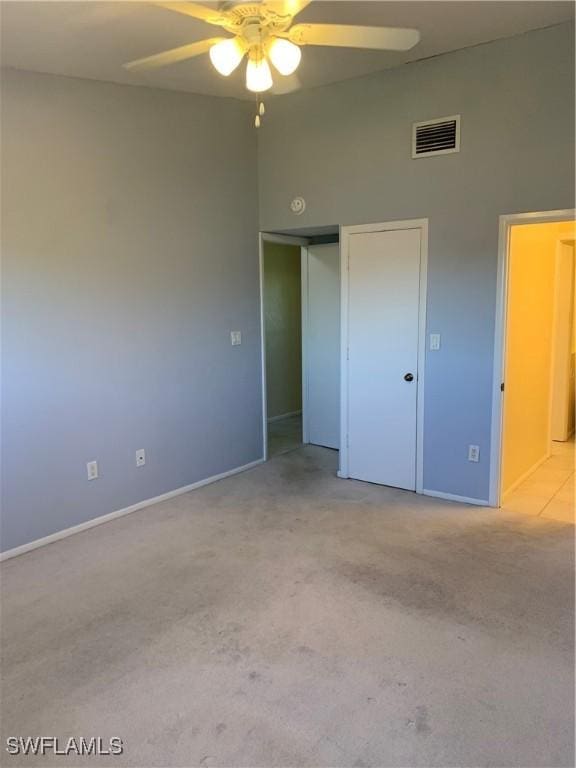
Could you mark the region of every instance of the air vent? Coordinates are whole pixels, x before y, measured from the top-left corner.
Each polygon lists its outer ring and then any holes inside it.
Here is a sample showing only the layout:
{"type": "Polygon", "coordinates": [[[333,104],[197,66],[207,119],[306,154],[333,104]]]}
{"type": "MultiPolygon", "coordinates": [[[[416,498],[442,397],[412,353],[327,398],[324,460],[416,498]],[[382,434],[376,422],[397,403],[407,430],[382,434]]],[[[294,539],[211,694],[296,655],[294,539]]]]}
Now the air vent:
{"type": "Polygon", "coordinates": [[[414,123],[412,133],[412,158],[416,158],[426,156],[448,154],[460,151],[460,114],[428,121],[414,123]]]}

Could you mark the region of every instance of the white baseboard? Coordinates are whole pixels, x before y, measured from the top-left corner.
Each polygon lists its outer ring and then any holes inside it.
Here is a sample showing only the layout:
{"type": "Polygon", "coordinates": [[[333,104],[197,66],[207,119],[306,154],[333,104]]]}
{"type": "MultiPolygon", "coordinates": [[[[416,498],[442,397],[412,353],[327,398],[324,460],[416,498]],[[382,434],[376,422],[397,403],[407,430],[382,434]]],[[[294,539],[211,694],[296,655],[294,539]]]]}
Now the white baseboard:
{"type": "Polygon", "coordinates": [[[552,443],[560,443],[569,442],[574,435],[575,433],[575,428],[572,428],[568,433],[566,437],[564,438],[557,438],[559,439],[552,438],[552,443]]]}
{"type": "Polygon", "coordinates": [[[275,422],[284,419],[302,414],[302,410],[297,410],[299,411],[290,412],[276,416],[268,418],[267,421],[269,423],[275,422]]]}
{"type": "Polygon", "coordinates": [[[549,451],[531,467],[525,472],[508,488],[502,492],[502,499],[509,495],[515,490],[532,474],[546,461],[551,457],[551,452],[549,451]]]}
{"type": "Polygon", "coordinates": [[[210,477],[155,497],[138,502],[130,506],[92,519],[75,526],[70,527],[36,540],[0,553],[0,562],[18,556],[89,529],[106,523],[118,518],[172,498],[181,495],[226,478],[243,472],[253,468],[264,462],[262,458],[247,464],[210,477]]]}
{"type": "MultiPolygon", "coordinates": [[[[479,506],[489,506],[489,502],[485,500],[451,494],[442,492],[423,489],[421,492],[417,488],[416,493],[419,495],[426,495],[432,497],[448,500],[450,501],[476,505],[479,506]]],[[[339,469],[336,473],[339,478],[345,479],[349,479],[349,475],[342,474],[339,469]]]]}
{"type": "Polygon", "coordinates": [[[480,499],[436,491],[424,489],[421,494],[450,501],[482,506],[490,506],[489,501],[480,499]]]}

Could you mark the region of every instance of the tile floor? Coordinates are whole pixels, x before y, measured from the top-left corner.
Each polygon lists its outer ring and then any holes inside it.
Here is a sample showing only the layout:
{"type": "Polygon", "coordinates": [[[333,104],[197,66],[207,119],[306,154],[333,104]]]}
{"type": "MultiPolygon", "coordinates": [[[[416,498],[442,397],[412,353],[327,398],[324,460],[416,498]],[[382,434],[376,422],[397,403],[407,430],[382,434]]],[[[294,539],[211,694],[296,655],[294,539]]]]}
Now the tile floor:
{"type": "Polygon", "coordinates": [[[277,421],[268,422],[268,453],[269,457],[282,454],[296,449],[302,446],[302,416],[300,414],[286,417],[277,421]]]}
{"type": "Polygon", "coordinates": [[[503,499],[503,508],[510,511],[551,519],[563,522],[575,523],[575,445],[574,438],[567,442],[552,442],[552,455],[519,486],[503,499]]]}

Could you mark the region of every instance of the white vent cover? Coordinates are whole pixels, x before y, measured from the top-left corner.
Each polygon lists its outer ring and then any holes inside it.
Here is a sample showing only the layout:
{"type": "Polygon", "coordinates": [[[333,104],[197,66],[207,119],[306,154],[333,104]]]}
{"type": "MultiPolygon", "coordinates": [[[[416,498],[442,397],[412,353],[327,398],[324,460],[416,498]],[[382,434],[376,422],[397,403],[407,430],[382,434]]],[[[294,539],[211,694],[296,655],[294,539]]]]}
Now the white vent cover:
{"type": "Polygon", "coordinates": [[[414,123],[412,131],[412,158],[453,153],[460,151],[460,114],[447,117],[414,123]]]}

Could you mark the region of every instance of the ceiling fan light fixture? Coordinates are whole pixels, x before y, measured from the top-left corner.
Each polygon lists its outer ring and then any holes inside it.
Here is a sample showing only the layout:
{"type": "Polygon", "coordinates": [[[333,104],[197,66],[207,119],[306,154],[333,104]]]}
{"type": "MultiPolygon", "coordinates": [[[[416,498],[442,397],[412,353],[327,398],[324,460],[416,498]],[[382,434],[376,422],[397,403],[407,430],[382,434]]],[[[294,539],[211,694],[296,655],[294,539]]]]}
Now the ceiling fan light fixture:
{"type": "Polygon", "coordinates": [[[268,54],[272,63],[279,73],[284,76],[288,76],[294,73],[300,64],[302,54],[300,48],[292,42],[282,38],[274,38],[268,49],[268,54]]]}
{"type": "Polygon", "coordinates": [[[239,65],[244,57],[245,51],[244,47],[238,38],[233,38],[222,41],[211,47],[209,53],[211,61],[215,69],[223,76],[229,76],[239,65]]]}
{"type": "MultiPolygon", "coordinates": [[[[200,2],[163,2],[155,4],[177,13],[200,20],[221,28],[229,37],[215,36],[183,45],[129,62],[124,65],[130,72],[142,72],[193,59],[209,52],[211,62],[219,74],[228,77],[237,69],[246,55],[248,60],[245,75],[246,89],[260,95],[274,86],[271,68],[288,79],[277,92],[286,93],[298,86],[298,77],[293,77],[302,59],[301,45],[367,50],[407,51],[414,47],[420,41],[420,32],[415,29],[380,26],[367,26],[325,23],[294,23],[295,17],[309,5],[312,0],[220,0],[209,5],[218,5],[216,10],[200,2]]],[[[260,123],[264,113],[264,109],[261,98],[256,98],[255,124],[260,123]]]]}
{"type": "Polygon", "coordinates": [[[270,67],[266,59],[263,57],[258,58],[254,57],[249,57],[246,72],[246,86],[248,90],[256,93],[260,93],[268,90],[272,87],[273,83],[270,67]]]}

